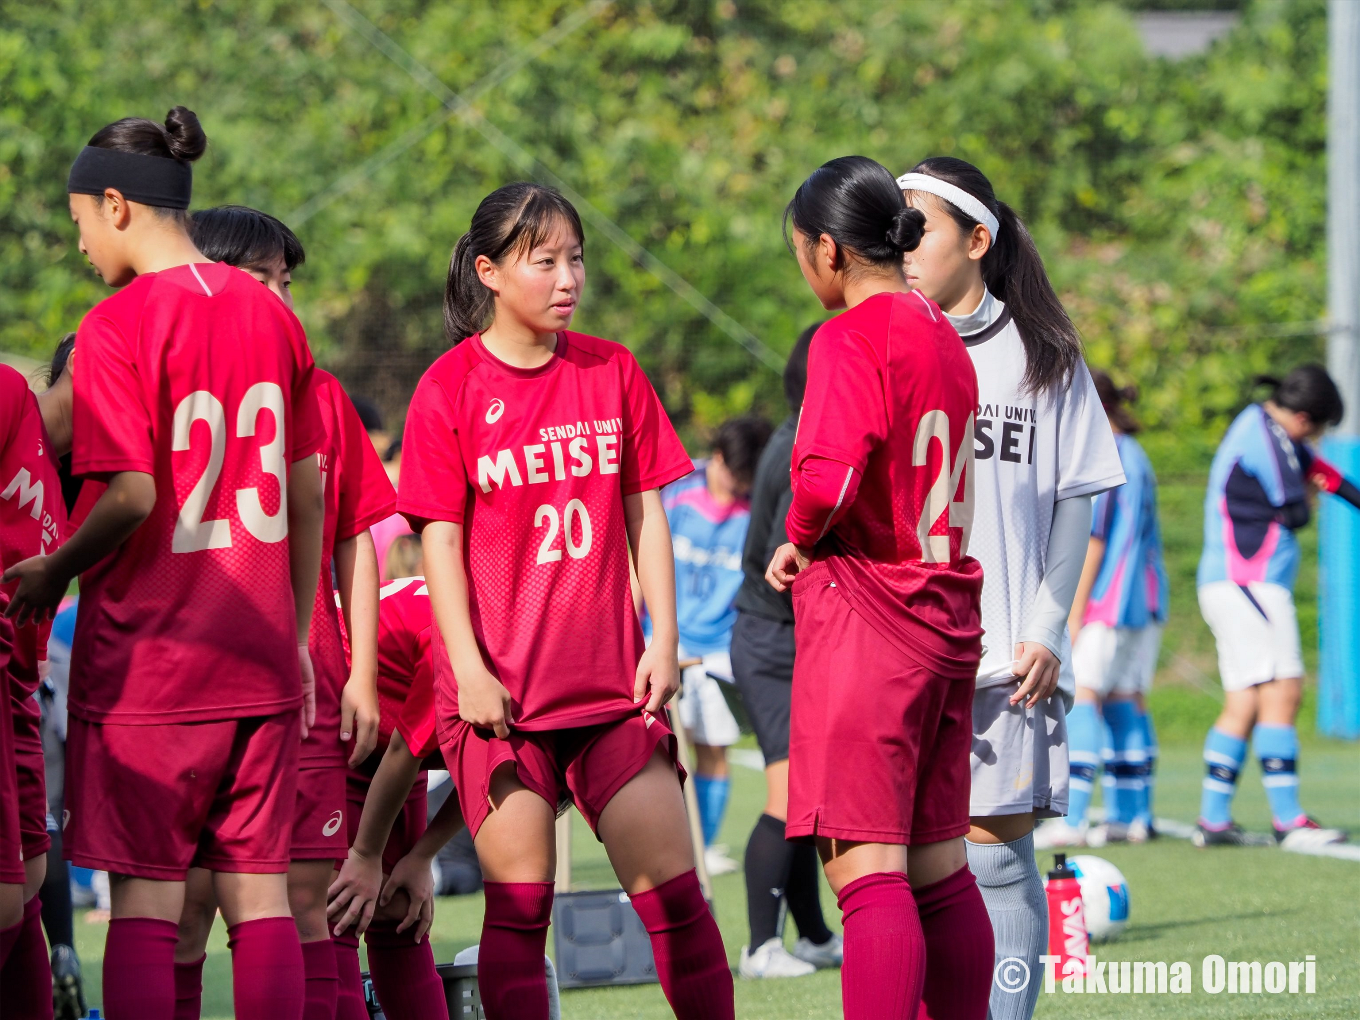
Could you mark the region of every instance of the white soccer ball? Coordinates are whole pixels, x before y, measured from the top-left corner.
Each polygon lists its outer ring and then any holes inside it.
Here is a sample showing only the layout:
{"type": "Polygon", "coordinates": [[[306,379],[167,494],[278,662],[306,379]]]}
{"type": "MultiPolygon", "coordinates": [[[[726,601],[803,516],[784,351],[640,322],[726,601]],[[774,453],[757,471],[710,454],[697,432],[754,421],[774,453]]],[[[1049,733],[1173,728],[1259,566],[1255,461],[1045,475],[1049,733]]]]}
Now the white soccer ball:
{"type": "Polygon", "coordinates": [[[1068,866],[1076,872],[1082,897],[1085,922],[1091,942],[1107,941],[1118,937],[1128,925],[1129,909],[1129,892],[1126,880],[1118,868],[1104,858],[1088,855],[1079,855],[1068,859],[1068,866]]]}

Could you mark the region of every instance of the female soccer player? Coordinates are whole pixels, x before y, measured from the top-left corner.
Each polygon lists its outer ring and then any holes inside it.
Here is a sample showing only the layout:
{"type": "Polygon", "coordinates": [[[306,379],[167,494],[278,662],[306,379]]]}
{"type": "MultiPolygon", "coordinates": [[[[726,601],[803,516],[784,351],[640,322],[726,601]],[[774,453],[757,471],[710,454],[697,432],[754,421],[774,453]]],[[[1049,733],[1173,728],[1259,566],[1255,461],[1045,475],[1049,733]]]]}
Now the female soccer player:
{"type": "MultiPolygon", "coordinates": [[[[1027,229],[977,168],[957,158],[928,158],[899,180],[909,203],[925,215],[925,236],[905,262],[908,282],[944,310],[966,345],[979,381],[975,440],[977,513],[971,547],[983,568],[982,619],[985,646],[973,706],[973,745],[968,856],[993,922],[997,962],[1018,957],[1036,974],[1046,947],[1047,905],[1031,842],[1035,818],[1066,814],[1068,773],[1065,715],[1074,693],[1066,624],[1085,555],[1091,521],[1091,496],[1124,481],[1114,440],[1084,364],[1078,335],[1053,291],[1027,229]]],[[[991,994],[991,1020],[1010,1020],[1032,1016],[1039,984],[1032,979],[1020,994],[998,985],[991,994]]]]}
{"type": "Polygon", "coordinates": [[[235,268],[207,261],[186,229],[193,162],[207,143],[195,114],[177,106],[163,125],[130,117],[101,129],[76,159],[67,185],[82,250],[114,293],[82,320],[76,343],[73,472],[107,484],[61,549],[12,566],[5,577],[21,581],[8,611],[19,621],[50,615],[76,574],[83,578],[71,673],[67,847],[75,863],[112,873],[112,914],[104,960],[104,1007],[111,1020],[170,1020],[175,1010],[174,949],[189,867],[209,867],[233,947],[235,1014],[251,1019],[301,1014],[304,990],[298,934],[290,915],[286,879],[296,784],[298,736],[315,717],[307,636],[320,566],[323,491],[315,456],[322,438],[312,380],[313,364],[301,326],[275,295],[235,268]]]}
{"type": "Polygon", "coordinates": [[[801,185],[785,212],[801,272],[825,309],[847,309],[820,327],[810,347],[807,387],[792,456],[793,497],[786,523],[789,541],[773,554],[767,576],[778,591],[793,583],[796,643],[790,737],[787,835],[815,841],[844,919],[843,1004],[849,1020],[929,1017],[983,1018],[992,968],[991,927],[966,859],[969,715],[981,635],[978,601],[982,572],[967,552],[972,516],[973,418],[977,389],[965,349],[937,306],[906,285],[901,259],[921,241],[923,216],[907,207],[888,170],[864,156],[849,156],[824,164],[801,185]]]}
{"type": "Polygon", "coordinates": [[[660,488],[693,469],[652,388],[631,354],[618,344],[567,330],[584,288],[583,233],[576,210],[551,188],[516,182],[484,198],[452,256],[445,297],[446,336],[455,347],[427,370],[413,398],[406,424],[398,506],[422,537],[433,614],[441,745],[488,881],[479,971],[483,1002],[492,1020],[548,1015],[543,955],[553,896],[555,814],[570,796],[605,845],[616,872],[652,939],[658,977],[678,1018],[733,1017],[732,981],[718,930],[700,891],[689,840],[673,739],[660,711],[679,686],[673,559],[660,488]],[[631,556],[653,623],[653,640],[645,651],[628,581],[631,556]]]}
{"type": "Polygon", "coordinates": [[[1309,486],[1332,493],[1360,508],[1360,491],[1307,445],[1343,417],[1343,402],[1335,383],[1321,365],[1304,364],[1279,380],[1263,376],[1258,382],[1272,387],[1270,397],[1243,410],[1230,427],[1214,457],[1205,502],[1204,545],[1197,578],[1200,609],[1216,640],[1221,678],[1226,693],[1224,709],[1207,735],[1203,753],[1206,769],[1195,841],[1198,846],[1251,844],[1259,841],[1232,822],[1231,805],[1238,773],[1246,757],[1248,736],[1254,741],[1272,814],[1276,840],[1286,847],[1308,847],[1344,841],[1343,831],[1323,828],[1303,811],[1299,798],[1297,717],[1303,672],[1292,591],[1299,563],[1299,546],[1293,532],[1309,523],[1309,486]]]}
{"type": "Polygon", "coordinates": [[[1070,772],[1069,808],[1066,820],[1049,819],[1034,834],[1038,848],[1086,845],[1088,836],[1086,816],[1102,751],[1102,716],[1112,735],[1106,824],[1092,835],[1091,846],[1110,841],[1144,842],[1151,836],[1150,785],[1154,758],[1151,722],[1144,703],[1154,675],[1168,604],[1168,579],[1163,561],[1154,468],[1134,436],[1141,428],[1126,405],[1137,396],[1136,387],[1117,388],[1106,372],[1092,369],[1092,380],[1111,425],[1127,482],[1096,497],[1087,555],[1068,622],[1077,700],[1068,717],[1070,772]]]}
{"type": "MultiPolygon", "coordinates": [[[[306,985],[304,1020],[330,1020],[336,1011],[337,965],[326,922],[326,898],[335,860],[342,858],[348,840],[344,824],[347,764],[358,765],[375,746],[378,725],[376,644],[378,605],[378,566],[368,527],[394,512],[395,494],[350,400],[335,376],[316,368],[314,378],[324,436],[318,455],[325,500],[322,563],[313,609],[309,647],[316,678],[316,720],[302,745],[288,879],[289,898],[302,945],[306,985]],[[347,657],[336,612],[336,591],[352,653],[347,657]]],[[[292,309],[291,276],[306,255],[300,242],[284,223],[252,208],[229,206],[200,211],[192,217],[191,235],[196,245],[209,259],[244,269],[292,309]]],[[[198,868],[191,870],[176,955],[177,999],[182,1016],[198,1015],[207,940],[217,908],[210,871],[198,868]]]]}

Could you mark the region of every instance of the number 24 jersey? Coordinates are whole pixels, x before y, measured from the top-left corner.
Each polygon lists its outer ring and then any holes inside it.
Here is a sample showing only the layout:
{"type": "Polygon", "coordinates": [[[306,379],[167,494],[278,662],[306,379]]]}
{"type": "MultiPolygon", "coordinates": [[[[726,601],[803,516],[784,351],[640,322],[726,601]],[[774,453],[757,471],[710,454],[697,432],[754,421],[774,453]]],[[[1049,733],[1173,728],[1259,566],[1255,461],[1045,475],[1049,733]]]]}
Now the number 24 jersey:
{"type": "MultiPolygon", "coordinates": [[[[497,359],[474,335],[443,356],[427,371],[415,393],[406,422],[398,508],[418,528],[428,521],[462,523],[473,627],[488,667],[511,692],[513,725],[528,731],[605,723],[636,711],[631,692],[643,641],[630,590],[623,497],[665,485],[690,472],[693,466],[650,384],[630,352],[619,344],[573,332],[562,332],[552,359],[536,370],[517,369],[497,359]]],[[[442,725],[457,717],[457,693],[446,650],[435,633],[436,680],[442,725]]]]}

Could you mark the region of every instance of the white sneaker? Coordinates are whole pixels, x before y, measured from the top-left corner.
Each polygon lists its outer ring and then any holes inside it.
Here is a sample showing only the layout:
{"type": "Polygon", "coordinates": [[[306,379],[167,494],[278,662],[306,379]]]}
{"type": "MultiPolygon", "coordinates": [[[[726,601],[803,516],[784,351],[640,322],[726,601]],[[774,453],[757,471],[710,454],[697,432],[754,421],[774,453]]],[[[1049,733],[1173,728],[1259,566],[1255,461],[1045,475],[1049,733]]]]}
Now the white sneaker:
{"type": "Polygon", "coordinates": [[[798,959],[812,965],[817,969],[838,968],[843,964],[843,938],[833,933],[827,941],[819,945],[804,936],[798,939],[791,954],[798,959]]]}
{"type": "Polygon", "coordinates": [[[1276,839],[1282,848],[1290,850],[1308,850],[1323,846],[1344,843],[1347,839],[1346,833],[1341,830],[1323,827],[1310,817],[1303,823],[1286,831],[1276,829],[1276,839]]]}
{"type": "Polygon", "coordinates": [[[1118,843],[1127,842],[1129,838],[1129,827],[1126,823],[1114,822],[1107,822],[1090,828],[1086,837],[1086,845],[1091,848],[1099,848],[1111,843],[1118,843]]]}
{"type": "Polygon", "coordinates": [[[813,964],[797,958],[788,952],[780,938],[772,937],[751,953],[748,946],[742,946],[738,973],[745,979],[768,979],[802,977],[815,973],[816,968],[813,964]]]}
{"type": "Polygon", "coordinates": [[[1151,828],[1145,820],[1137,818],[1127,826],[1126,841],[1135,844],[1147,843],[1152,837],[1151,828]]]}
{"type": "Polygon", "coordinates": [[[1071,826],[1063,819],[1045,820],[1034,832],[1033,841],[1035,849],[1044,850],[1067,847],[1083,847],[1087,845],[1088,831],[1084,822],[1081,826],[1071,826]]]}
{"type": "Polygon", "coordinates": [[[724,875],[737,871],[739,867],[738,863],[728,855],[728,847],[724,844],[714,844],[705,848],[704,855],[706,867],[710,876],[724,875]]]}

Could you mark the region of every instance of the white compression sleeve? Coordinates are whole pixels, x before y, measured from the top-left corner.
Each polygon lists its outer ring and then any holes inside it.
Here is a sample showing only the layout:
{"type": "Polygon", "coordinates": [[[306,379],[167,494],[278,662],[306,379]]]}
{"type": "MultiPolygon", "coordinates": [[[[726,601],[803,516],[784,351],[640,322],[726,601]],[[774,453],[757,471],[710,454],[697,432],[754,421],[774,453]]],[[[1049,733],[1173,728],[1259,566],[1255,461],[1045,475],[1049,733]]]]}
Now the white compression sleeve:
{"type": "Polygon", "coordinates": [[[1061,656],[1062,638],[1081,575],[1088,547],[1092,520],[1092,497],[1088,495],[1061,500],[1055,504],[1045,563],[1045,574],[1020,635],[1020,640],[1040,643],[1056,655],[1061,656]]]}

